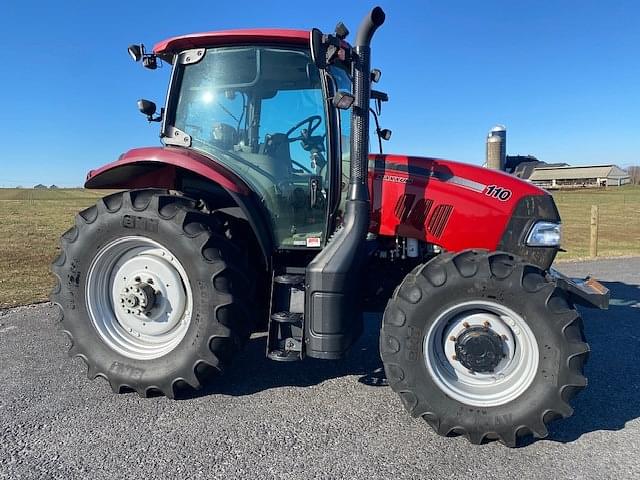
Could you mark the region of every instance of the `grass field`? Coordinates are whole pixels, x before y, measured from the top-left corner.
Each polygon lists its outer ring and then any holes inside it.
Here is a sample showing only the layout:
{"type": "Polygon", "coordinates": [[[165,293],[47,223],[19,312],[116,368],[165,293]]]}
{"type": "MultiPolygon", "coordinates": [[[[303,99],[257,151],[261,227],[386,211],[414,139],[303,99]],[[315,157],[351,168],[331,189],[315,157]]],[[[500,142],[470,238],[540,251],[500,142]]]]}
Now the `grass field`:
{"type": "Polygon", "coordinates": [[[599,205],[599,225],[598,256],[618,256],[640,254],[640,186],[630,186],[614,187],[608,189],[564,191],[553,192],[553,196],[560,213],[563,224],[563,246],[568,252],[561,252],[558,256],[559,260],[589,257],[590,223],[591,205],[599,205]]]}
{"type": "MultiPolygon", "coordinates": [[[[0,308],[46,300],[52,284],[52,277],[49,271],[49,264],[56,254],[59,236],[72,225],[75,214],[80,210],[94,204],[96,200],[109,192],[78,189],[41,190],[22,189],[0,189],[0,308]]],[[[569,259],[585,257],[589,255],[589,225],[591,205],[599,205],[600,215],[599,256],[611,256],[640,254],[640,187],[623,187],[604,190],[584,190],[553,193],[563,220],[564,240],[563,245],[568,252],[559,254],[559,259],[569,259]]]]}
{"type": "Polygon", "coordinates": [[[93,204],[104,192],[79,189],[37,190],[28,189],[0,189],[0,308],[10,306],[25,304],[47,299],[52,283],[52,276],[49,271],[49,265],[56,254],[59,235],[72,226],[75,214],[80,210],[93,204]]]}

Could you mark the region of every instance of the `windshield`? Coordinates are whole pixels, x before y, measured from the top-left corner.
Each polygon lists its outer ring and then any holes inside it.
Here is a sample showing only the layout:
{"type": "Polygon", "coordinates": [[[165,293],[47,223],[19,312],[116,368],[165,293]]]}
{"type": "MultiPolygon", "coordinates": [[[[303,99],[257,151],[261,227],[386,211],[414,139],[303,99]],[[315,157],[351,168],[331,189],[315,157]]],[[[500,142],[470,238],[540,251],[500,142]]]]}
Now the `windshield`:
{"type": "Polygon", "coordinates": [[[279,246],[321,247],[325,230],[329,176],[326,155],[327,148],[325,106],[319,73],[306,50],[262,47],[225,47],[208,49],[202,60],[197,63],[184,66],[178,77],[179,93],[174,118],[174,126],[192,137],[192,147],[210,154],[246,181],[263,200],[270,214],[276,241],[279,246]]]}

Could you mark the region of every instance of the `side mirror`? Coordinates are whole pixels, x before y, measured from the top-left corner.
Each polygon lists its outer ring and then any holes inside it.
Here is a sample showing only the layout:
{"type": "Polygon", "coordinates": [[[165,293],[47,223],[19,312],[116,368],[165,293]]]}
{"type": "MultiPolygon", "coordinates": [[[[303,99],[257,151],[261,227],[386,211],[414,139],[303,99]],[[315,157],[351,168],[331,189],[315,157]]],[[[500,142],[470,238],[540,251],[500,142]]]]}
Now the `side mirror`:
{"type": "Polygon", "coordinates": [[[154,102],[144,99],[140,99],[137,103],[139,111],[148,117],[149,117],[155,114],[157,109],[156,105],[154,102]]]}
{"type": "Polygon", "coordinates": [[[327,67],[326,58],[326,47],[324,43],[324,36],[320,30],[314,27],[311,32],[311,48],[312,58],[316,66],[320,69],[324,69],[327,67]]]}
{"type": "Polygon", "coordinates": [[[142,45],[138,45],[134,44],[128,47],[128,52],[132,59],[136,62],[138,62],[143,58],[144,48],[142,45]]]}
{"type": "Polygon", "coordinates": [[[163,111],[162,111],[160,116],[154,117],[157,109],[156,104],[152,101],[144,99],[140,99],[137,103],[139,111],[146,116],[149,122],[157,122],[162,121],[163,111]]]}
{"type": "Polygon", "coordinates": [[[350,60],[351,56],[350,48],[343,45],[343,40],[349,33],[346,27],[341,22],[337,25],[335,35],[326,35],[316,28],[312,29],[311,34],[311,48],[312,58],[316,66],[320,69],[326,69],[328,65],[337,60],[344,61],[350,60]]]}

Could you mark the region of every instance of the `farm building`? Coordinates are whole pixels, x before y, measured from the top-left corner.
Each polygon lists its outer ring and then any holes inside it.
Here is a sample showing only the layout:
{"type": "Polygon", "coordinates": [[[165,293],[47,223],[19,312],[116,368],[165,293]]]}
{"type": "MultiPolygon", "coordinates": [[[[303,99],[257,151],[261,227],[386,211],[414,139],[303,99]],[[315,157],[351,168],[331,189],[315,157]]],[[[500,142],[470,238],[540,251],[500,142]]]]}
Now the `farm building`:
{"type": "Polygon", "coordinates": [[[615,165],[590,165],[586,166],[558,166],[538,167],[534,169],[529,179],[533,183],[538,186],[549,189],[561,188],[597,187],[614,186],[618,186],[630,183],[630,178],[629,174],[615,165]]]}

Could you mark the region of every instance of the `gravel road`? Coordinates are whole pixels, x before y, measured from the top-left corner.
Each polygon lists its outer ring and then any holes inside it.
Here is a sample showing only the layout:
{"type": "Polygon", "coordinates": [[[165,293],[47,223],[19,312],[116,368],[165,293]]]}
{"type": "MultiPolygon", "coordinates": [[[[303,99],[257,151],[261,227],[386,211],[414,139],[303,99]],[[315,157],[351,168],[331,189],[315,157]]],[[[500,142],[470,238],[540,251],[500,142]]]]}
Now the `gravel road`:
{"type": "Polygon", "coordinates": [[[377,348],[378,315],[367,315],[365,334],[343,362],[306,361],[301,364],[280,364],[264,359],[264,338],[254,338],[243,356],[218,384],[195,398],[177,401],[162,398],[142,399],[134,394],[114,395],[104,381],[87,381],[82,362],[65,357],[66,339],[56,328],[57,309],[49,303],[0,311],[0,478],[175,478],[326,479],[530,478],[640,478],[640,258],[559,264],[559,270],[575,276],[593,273],[613,292],[610,311],[582,310],[592,353],[587,369],[590,385],[575,401],[576,416],[552,425],[550,438],[513,450],[496,443],[475,447],[462,438],[440,438],[422,421],[409,418],[395,394],[385,385],[377,348]]]}

